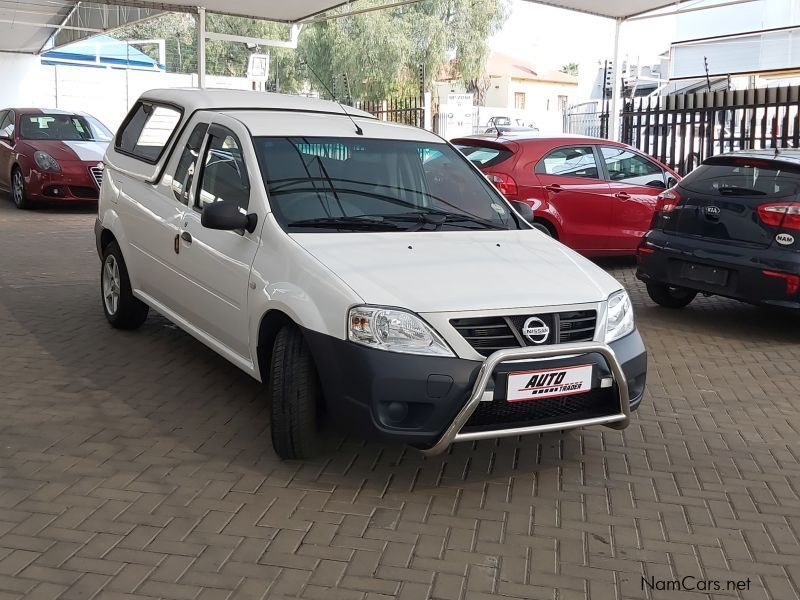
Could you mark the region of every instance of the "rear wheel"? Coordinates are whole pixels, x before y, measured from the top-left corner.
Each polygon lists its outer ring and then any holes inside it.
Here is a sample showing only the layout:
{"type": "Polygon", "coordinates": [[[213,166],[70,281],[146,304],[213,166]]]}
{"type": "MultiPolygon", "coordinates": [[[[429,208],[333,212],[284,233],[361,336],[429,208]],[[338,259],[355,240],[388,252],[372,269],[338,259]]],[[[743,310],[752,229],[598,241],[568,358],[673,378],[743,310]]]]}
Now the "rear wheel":
{"type": "Polygon", "coordinates": [[[696,296],[697,292],[689,289],[671,286],[659,283],[648,283],[646,286],[648,294],[653,301],[662,306],[669,308],[683,308],[692,302],[696,296]]]}
{"type": "Polygon", "coordinates": [[[293,325],[286,325],[277,334],[273,347],[270,369],[269,387],[271,399],[271,429],[273,448],[282,459],[303,459],[313,457],[319,451],[322,398],[321,387],[311,353],[299,329],[293,325]]]}
{"type": "Polygon", "coordinates": [[[101,293],[104,312],[109,323],[114,327],[120,329],[135,329],[141,326],[147,318],[149,307],[134,296],[132,290],[126,266],[120,250],[116,242],[111,242],[104,249],[101,273],[101,293]]]}
{"type": "Polygon", "coordinates": [[[537,230],[551,238],[557,239],[555,232],[547,225],[543,223],[538,221],[533,221],[532,226],[537,230]]]}
{"type": "Polygon", "coordinates": [[[29,208],[30,204],[25,187],[24,178],[20,169],[21,168],[14,166],[11,179],[12,197],[14,203],[18,209],[24,209],[29,208]]]}

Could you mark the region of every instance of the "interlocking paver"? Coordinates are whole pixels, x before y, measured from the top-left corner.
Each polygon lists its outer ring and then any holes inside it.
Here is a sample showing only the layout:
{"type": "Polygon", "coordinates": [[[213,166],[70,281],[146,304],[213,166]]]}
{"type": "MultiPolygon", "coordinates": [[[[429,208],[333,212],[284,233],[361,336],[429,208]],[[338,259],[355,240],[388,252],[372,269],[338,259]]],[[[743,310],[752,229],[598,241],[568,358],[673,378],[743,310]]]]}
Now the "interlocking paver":
{"type": "Polygon", "coordinates": [[[262,387],[155,313],[138,333],[110,330],[101,314],[91,212],[78,210],[16,211],[0,197],[0,492],[0,599],[151,600],[155,598],[202,600],[242,598],[505,600],[513,598],[648,600],[687,598],[800,599],[800,346],[797,335],[800,318],[715,298],[700,298],[682,312],[654,307],[627,261],[601,261],[629,289],[650,355],[649,388],[643,406],[624,433],[602,428],[457,445],[443,456],[428,460],[408,449],[365,443],[355,437],[331,436],[325,453],[311,462],[280,462],[270,447],[268,413],[262,387]],[[669,580],[685,577],[750,581],[747,591],[714,593],[644,590],[641,576],[669,580]]]}

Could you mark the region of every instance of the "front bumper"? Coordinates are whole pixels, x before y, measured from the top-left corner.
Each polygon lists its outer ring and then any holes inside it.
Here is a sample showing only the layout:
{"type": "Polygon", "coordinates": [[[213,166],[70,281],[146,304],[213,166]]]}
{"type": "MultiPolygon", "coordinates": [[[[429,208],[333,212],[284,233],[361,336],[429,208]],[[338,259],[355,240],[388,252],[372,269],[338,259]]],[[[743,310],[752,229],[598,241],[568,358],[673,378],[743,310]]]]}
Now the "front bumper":
{"type": "MultiPolygon", "coordinates": [[[[564,344],[541,347],[528,347],[497,351],[482,362],[457,358],[410,355],[376,350],[305,329],[305,336],[317,364],[329,419],[363,437],[415,446],[427,455],[440,454],[453,442],[503,437],[603,424],[620,429],[627,426],[631,412],[639,406],[644,392],[647,362],[645,349],[638,330],[608,345],[596,342],[564,344]],[[552,398],[549,414],[532,414],[509,423],[506,407],[512,405],[505,400],[505,377],[507,372],[554,368],[587,363],[593,364],[593,391],[570,398],[583,397],[583,410],[573,414],[563,408],[569,403],[566,396],[552,398]],[[488,424],[470,418],[493,410],[506,418],[488,424]],[[599,390],[600,380],[613,378],[612,388],[599,390]]],[[[538,400],[518,404],[535,407],[549,400],[538,400]]]]}
{"type": "Polygon", "coordinates": [[[737,247],[732,244],[674,235],[655,230],[647,233],[642,245],[645,251],[638,254],[637,278],[647,283],[655,283],[691,289],[699,292],[726,297],[754,304],[768,305],[785,308],[800,309],[800,290],[790,294],[784,281],[778,278],[765,275],[764,270],[789,274],[800,275],[800,252],[782,248],[752,248],[737,247]],[[686,263],[726,270],[728,274],[724,283],[717,283],[689,280],[683,276],[682,266],[686,263]]]}
{"type": "Polygon", "coordinates": [[[97,201],[99,197],[99,187],[90,169],[97,166],[97,162],[68,162],[64,161],[60,163],[61,170],[57,172],[47,172],[31,169],[25,181],[27,194],[30,199],[36,201],[61,201],[84,202],[97,201]]]}

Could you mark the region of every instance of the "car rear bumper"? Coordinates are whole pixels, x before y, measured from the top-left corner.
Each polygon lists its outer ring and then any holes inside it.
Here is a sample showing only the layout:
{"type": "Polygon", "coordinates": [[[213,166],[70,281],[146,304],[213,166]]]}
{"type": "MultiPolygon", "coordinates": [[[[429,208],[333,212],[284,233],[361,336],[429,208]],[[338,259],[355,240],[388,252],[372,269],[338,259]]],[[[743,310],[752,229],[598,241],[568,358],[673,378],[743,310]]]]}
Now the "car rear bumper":
{"type": "Polygon", "coordinates": [[[97,166],[97,163],[74,163],[60,162],[61,172],[44,172],[33,169],[29,172],[25,182],[27,195],[30,200],[37,201],[63,201],[86,202],[97,201],[99,197],[99,187],[90,169],[97,166]]]}
{"type": "Polygon", "coordinates": [[[603,424],[618,428],[627,426],[630,412],[638,408],[644,392],[647,366],[646,352],[638,330],[609,345],[593,342],[522,348],[498,351],[482,362],[456,358],[420,356],[377,350],[308,330],[303,330],[318,368],[329,419],[363,437],[412,445],[429,455],[441,453],[453,442],[502,437],[603,424]],[[592,390],[586,393],[511,403],[505,399],[508,372],[520,372],[592,364],[592,390]]]}
{"type": "Polygon", "coordinates": [[[786,281],[775,274],[800,276],[800,252],[777,248],[737,248],[728,243],[710,241],[668,234],[661,231],[651,231],[645,236],[638,257],[637,277],[647,283],[658,283],[726,297],[750,303],[796,309],[800,309],[800,289],[791,293],[786,281]],[[724,279],[700,281],[686,278],[685,264],[714,268],[724,274],[724,279]],[[774,274],[765,275],[764,270],[774,274]]]}

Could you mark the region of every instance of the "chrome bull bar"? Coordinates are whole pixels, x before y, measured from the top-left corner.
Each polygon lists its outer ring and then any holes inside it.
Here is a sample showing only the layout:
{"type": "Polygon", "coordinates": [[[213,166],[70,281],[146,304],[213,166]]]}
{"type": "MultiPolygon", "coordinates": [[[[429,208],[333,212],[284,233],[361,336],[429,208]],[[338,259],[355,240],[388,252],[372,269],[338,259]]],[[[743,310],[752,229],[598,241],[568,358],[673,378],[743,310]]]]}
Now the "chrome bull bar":
{"type": "Polygon", "coordinates": [[[468,400],[439,440],[432,447],[420,450],[424,456],[434,456],[443,452],[454,442],[488,439],[554,431],[597,425],[606,425],[616,429],[623,429],[628,426],[630,419],[630,400],[627,382],[620,363],[611,347],[600,342],[586,342],[584,343],[570,343],[538,348],[515,348],[495,351],[483,362],[468,400]],[[610,369],[619,394],[620,413],[586,419],[516,428],[503,428],[488,431],[461,433],[463,427],[480,404],[489,381],[498,365],[505,362],[556,357],[562,357],[595,353],[604,357],[610,369]]]}

